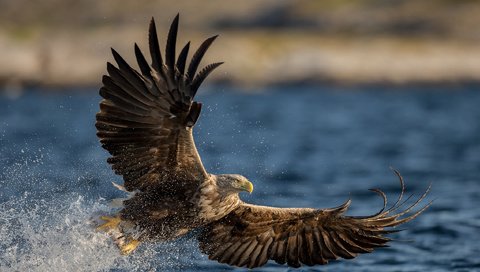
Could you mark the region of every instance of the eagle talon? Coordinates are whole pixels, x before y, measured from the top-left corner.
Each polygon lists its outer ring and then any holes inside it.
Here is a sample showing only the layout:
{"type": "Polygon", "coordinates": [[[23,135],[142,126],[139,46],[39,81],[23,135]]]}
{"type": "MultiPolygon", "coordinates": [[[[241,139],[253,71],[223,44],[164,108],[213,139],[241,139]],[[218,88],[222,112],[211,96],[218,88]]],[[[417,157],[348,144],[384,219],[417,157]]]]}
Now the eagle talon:
{"type": "Polygon", "coordinates": [[[106,221],[106,222],[100,225],[95,229],[98,231],[103,231],[107,232],[109,231],[117,228],[121,221],[121,219],[118,215],[114,217],[106,216],[101,216],[100,219],[106,221]]]}
{"type": "Polygon", "coordinates": [[[135,239],[131,239],[128,243],[121,245],[119,245],[120,250],[122,255],[128,255],[136,249],[140,243],[141,242],[135,239]]]}

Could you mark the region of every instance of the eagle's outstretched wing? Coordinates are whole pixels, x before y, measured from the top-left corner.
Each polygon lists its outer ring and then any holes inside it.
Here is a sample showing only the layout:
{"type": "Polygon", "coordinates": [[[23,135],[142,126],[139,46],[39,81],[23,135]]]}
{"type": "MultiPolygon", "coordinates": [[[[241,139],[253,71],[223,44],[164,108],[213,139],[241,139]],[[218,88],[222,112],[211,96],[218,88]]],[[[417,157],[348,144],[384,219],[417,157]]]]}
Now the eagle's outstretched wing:
{"type": "Polygon", "coordinates": [[[166,176],[189,180],[203,180],[207,175],[195,146],[192,134],[192,129],[200,114],[202,104],[192,101],[200,85],[210,72],[223,63],[215,63],[208,65],[196,75],[197,69],[202,58],[216,36],[206,39],[194,54],[188,67],[185,67],[190,44],[187,43],[176,59],[175,51],[179,17],[177,14],[170,28],[167,41],[164,62],[161,56],[154,19],[150,22],[149,37],[149,44],[152,63],[148,64],[139,47],[135,43],[135,54],[141,73],[131,68],[117,52],[111,49],[118,68],[108,62],[107,67],[108,74],[103,77],[103,86],[100,90],[100,95],[104,98],[100,104],[100,111],[96,116],[97,135],[102,145],[112,156],[108,160],[117,174],[123,175],[126,190],[143,190],[151,186],[156,186],[166,176]]]}
{"type": "Polygon", "coordinates": [[[207,226],[199,237],[201,250],[208,255],[210,259],[236,266],[253,268],[264,265],[269,259],[281,264],[287,264],[293,267],[298,267],[302,264],[308,265],[325,264],[330,260],[341,258],[352,259],[360,253],[368,253],[379,247],[385,247],[391,239],[383,236],[396,230],[388,229],[407,222],[417,216],[431,204],[429,203],[418,211],[407,215],[427,194],[430,188],[414,203],[401,212],[393,213],[406,202],[401,203],[404,190],[403,181],[400,175],[396,172],[400,179],[402,186],[402,192],[396,203],[390,209],[386,210],[386,196],[382,191],[375,189],[384,199],[384,208],[375,215],[363,217],[353,217],[344,215],[350,204],[350,200],[338,207],[333,209],[279,208],[243,204],[224,218],[207,226]]]}

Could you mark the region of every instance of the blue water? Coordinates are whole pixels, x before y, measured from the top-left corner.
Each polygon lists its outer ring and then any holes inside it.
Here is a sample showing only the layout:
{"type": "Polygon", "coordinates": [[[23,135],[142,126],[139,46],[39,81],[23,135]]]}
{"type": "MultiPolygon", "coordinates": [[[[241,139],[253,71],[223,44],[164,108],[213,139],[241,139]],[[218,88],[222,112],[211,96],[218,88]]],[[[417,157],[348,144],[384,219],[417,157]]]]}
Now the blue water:
{"type": "MultiPolygon", "coordinates": [[[[202,90],[198,98],[205,106],[195,131],[197,146],[207,169],[214,173],[241,173],[255,183],[254,194],[242,196],[246,201],[265,205],[307,207],[334,207],[351,198],[353,202],[348,215],[366,215],[376,212],[382,205],[381,200],[367,188],[381,187],[393,201],[398,194],[399,184],[389,167],[397,168],[404,176],[408,192],[419,196],[432,181],[433,189],[428,199],[435,203],[420,217],[404,226],[405,231],[392,236],[399,240],[387,248],[349,260],[336,261],[328,265],[308,268],[317,271],[473,271],[480,269],[480,86],[450,87],[439,88],[385,87],[357,88],[307,87],[264,90],[254,94],[247,94],[230,89],[202,90]]],[[[0,95],[0,240],[0,271],[192,271],[229,270],[233,268],[210,261],[197,250],[196,240],[191,236],[170,243],[144,244],[132,256],[122,257],[106,235],[93,231],[92,216],[110,212],[109,200],[123,195],[111,185],[111,181],[121,182],[121,178],[113,174],[106,162],[107,154],[100,146],[95,135],[94,116],[98,109],[99,98],[94,89],[59,92],[32,90],[20,95],[0,95]]],[[[270,263],[262,269],[268,271],[288,271],[286,267],[270,263]]]]}

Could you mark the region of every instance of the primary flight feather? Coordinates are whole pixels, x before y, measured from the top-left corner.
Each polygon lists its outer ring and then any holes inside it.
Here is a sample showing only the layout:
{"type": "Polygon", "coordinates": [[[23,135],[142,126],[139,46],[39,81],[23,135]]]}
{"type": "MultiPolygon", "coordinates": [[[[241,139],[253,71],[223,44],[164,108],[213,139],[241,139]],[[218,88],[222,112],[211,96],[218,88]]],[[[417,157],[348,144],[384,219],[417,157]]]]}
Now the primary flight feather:
{"type": "Polygon", "coordinates": [[[403,206],[402,197],[405,189],[402,177],[396,170],[402,188],[399,198],[391,208],[387,209],[385,193],[377,189],[373,190],[383,197],[384,208],[373,216],[356,217],[344,215],[351,201],[333,209],[279,208],[253,205],[244,202],[238,197],[241,191],[253,192],[253,185],[246,177],[234,174],[213,175],[206,171],[195,146],[192,130],[200,115],[202,104],[193,100],[202,82],[221,62],[207,65],[197,73],[201,60],[217,36],[206,39],[194,53],[187,66],[190,42],[188,42],[176,57],[176,43],[179,19],[177,14],[171,25],[168,35],[163,60],[154,20],[150,22],[149,35],[150,65],[136,43],[134,49],[140,72],[132,68],[116,51],[112,51],[117,66],[107,62],[107,73],[102,80],[100,111],[96,116],[97,135],[102,145],[111,155],[108,160],[116,174],[123,176],[124,186],[116,186],[131,193],[131,197],[123,202],[123,208],[117,215],[100,217],[106,222],[97,228],[106,231],[112,235],[123,254],[129,254],[143,241],[163,241],[179,237],[197,228],[202,228],[198,237],[200,248],[210,259],[236,266],[253,268],[263,265],[269,260],[295,267],[306,265],[325,264],[337,258],[353,258],[360,253],[368,253],[379,247],[384,247],[391,240],[384,235],[396,231],[391,228],[409,221],[416,217],[430,205],[428,204],[415,212],[411,211],[427,195],[428,190],[413,204],[400,211],[403,206]]]}

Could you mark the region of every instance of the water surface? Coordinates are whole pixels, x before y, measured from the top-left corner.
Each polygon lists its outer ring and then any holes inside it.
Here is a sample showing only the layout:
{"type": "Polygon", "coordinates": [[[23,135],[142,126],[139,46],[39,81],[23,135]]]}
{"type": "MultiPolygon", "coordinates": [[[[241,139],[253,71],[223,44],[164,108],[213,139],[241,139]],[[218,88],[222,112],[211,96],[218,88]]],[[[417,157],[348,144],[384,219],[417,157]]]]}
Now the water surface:
{"type": "MultiPolygon", "coordinates": [[[[404,231],[393,236],[399,240],[390,247],[350,260],[341,260],[328,265],[309,268],[318,271],[480,271],[480,120],[480,94],[478,86],[421,89],[415,88],[332,88],[328,87],[271,89],[255,94],[247,94],[226,88],[202,90],[198,98],[205,105],[195,131],[196,143],[207,170],[213,173],[241,173],[255,183],[255,193],[242,197],[251,203],[289,207],[334,207],[351,198],[353,202],[348,215],[365,215],[375,213],[382,205],[381,200],[367,188],[381,187],[393,201],[398,194],[399,184],[389,167],[397,168],[404,176],[408,192],[419,196],[432,181],[433,187],[429,200],[435,199],[433,206],[417,219],[407,224],[404,231]]],[[[132,256],[122,257],[107,236],[94,232],[90,217],[110,212],[109,200],[123,195],[111,185],[111,181],[121,183],[121,178],[113,174],[106,162],[107,154],[100,146],[95,135],[94,116],[98,109],[99,98],[94,89],[56,93],[32,90],[17,97],[0,96],[0,187],[0,271],[192,271],[229,270],[233,268],[210,261],[200,253],[193,235],[174,242],[142,245],[132,256]]],[[[287,271],[286,267],[270,262],[263,270],[287,271]]]]}

